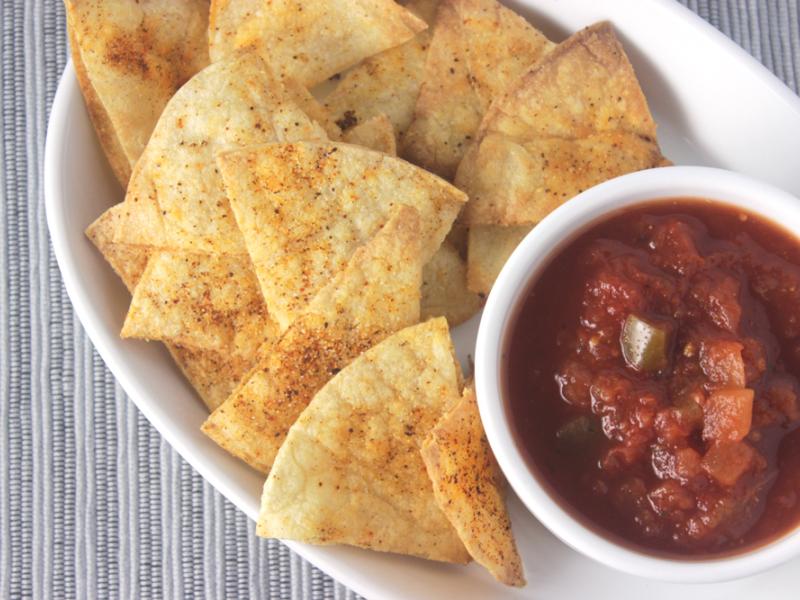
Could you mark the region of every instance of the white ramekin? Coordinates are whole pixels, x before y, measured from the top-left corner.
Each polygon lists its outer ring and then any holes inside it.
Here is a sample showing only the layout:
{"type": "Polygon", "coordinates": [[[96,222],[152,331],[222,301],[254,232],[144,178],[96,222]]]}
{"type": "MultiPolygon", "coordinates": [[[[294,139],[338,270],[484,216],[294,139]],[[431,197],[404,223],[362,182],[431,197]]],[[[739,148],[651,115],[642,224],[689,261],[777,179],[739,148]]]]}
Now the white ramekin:
{"type": "Polygon", "coordinates": [[[554,211],[535,227],[514,252],[503,269],[490,294],[480,323],[475,356],[475,378],[480,412],[488,439],[502,470],[517,495],[538,520],[567,545],[602,564],[631,574],[664,581],[691,583],[714,582],[739,578],[768,569],[800,554],[800,530],[796,530],[773,542],[748,552],[721,558],[692,560],[676,560],[636,551],[616,543],[592,531],[572,516],[554,499],[529,468],[514,440],[502,392],[501,379],[501,358],[507,325],[520,295],[555,255],[579,233],[606,215],[626,207],[661,198],[700,197],[739,207],[779,224],[800,238],[800,200],[772,186],[732,172],[704,167],[668,167],[625,175],[587,190],[554,211]]]}

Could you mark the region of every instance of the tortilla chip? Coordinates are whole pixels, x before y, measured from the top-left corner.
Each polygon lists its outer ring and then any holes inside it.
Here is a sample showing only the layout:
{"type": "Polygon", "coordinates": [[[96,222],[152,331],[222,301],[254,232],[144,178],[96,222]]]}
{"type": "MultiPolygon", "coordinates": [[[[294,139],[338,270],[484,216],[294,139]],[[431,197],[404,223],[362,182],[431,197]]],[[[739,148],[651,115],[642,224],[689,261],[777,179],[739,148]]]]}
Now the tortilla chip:
{"type": "Polygon", "coordinates": [[[441,243],[466,197],[460,191],[438,178],[399,159],[360,147],[344,144],[299,143],[272,144],[219,155],[218,163],[236,218],[246,241],[270,313],[284,331],[331,277],[341,270],[357,248],[377,233],[397,205],[414,206],[420,213],[423,262],[427,262],[441,243]]]}
{"type": "Polygon", "coordinates": [[[525,586],[521,560],[516,547],[501,485],[502,477],[492,455],[481,421],[473,387],[469,386],[456,406],[442,417],[424,441],[421,452],[439,506],[456,530],[471,556],[499,581],[510,586],[525,586]]]}
{"type": "MultiPolygon", "coordinates": [[[[341,139],[342,131],[335,121],[334,117],[328,109],[328,108],[321,104],[309,90],[297,81],[289,77],[282,77],[281,82],[292,101],[309,117],[323,128],[327,135],[332,140],[337,140],[341,139]]],[[[314,139],[319,136],[314,135],[314,139]]]]}
{"type": "MultiPolygon", "coordinates": [[[[231,356],[208,350],[194,350],[171,344],[165,344],[186,378],[198,393],[210,411],[216,409],[230,394],[239,382],[255,363],[256,357],[231,356]]],[[[100,217],[87,231],[87,235],[124,282],[128,290],[132,292],[145,270],[149,257],[153,251],[153,247],[111,242],[110,231],[114,222],[108,218],[100,217]]]]}
{"type": "Polygon", "coordinates": [[[264,486],[257,532],[260,536],[296,540],[317,544],[347,544],[381,551],[403,553],[436,560],[465,563],[469,556],[451,524],[438,506],[418,448],[443,413],[459,396],[459,368],[455,360],[446,320],[436,319],[400,331],[361,355],[320,390],[290,430],[264,486]]]}
{"type": "Polygon", "coordinates": [[[142,153],[158,118],[168,101],[180,86],[209,62],[207,36],[209,0],[154,0],[142,3],[137,0],[65,0],[73,60],[78,80],[99,139],[117,178],[123,186],[127,185],[134,165],[142,153]]]}
{"type": "Polygon", "coordinates": [[[511,227],[488,225],[475,225],[470,228],[468,235],[467,286],[469,290],[484,296],[488,295],[494,282],[513,251],[532,228],[531,224],[511,227]]]}
{"type": "Polygon", "coordinates": [[[521,77],[503,98],[494,103],[482,123],[475,142],[459,168],[457,184],[469,194],[470,200],[464,216],[470,224],[518,225],[538,222],[562,203],[593,185],[625,173],[658,166],[663,160],[656,139],[656,128],[633,70],[610,24],[603,22],[576,33],[521,77]]]}
{"type": "Polygon", "coordinates": [[[451,327],[455,326],[467,320],[479,311],[483,304],[482,298],[467,289],[466,272],[466,264],[453,245],[445,241],[433,257],[424,267],[423,274],[421,316],[423,320],[436,316],[444,316],[451,327]]]}
{"type": "Polygon", "coordinates": [[[267,142],[301,140],[326,140],[327,136],[320,125],[310,119],[293,100],[292,96],[272,74],[258,55],[251,52],[209,66],[182,88],[169,103],[157,125],[147,149],[147,156],[152,166],[150,170],[170,247],[199,252],[245,254],[245,245],[233,216],[214,162],[216,152],[267,142]]]}
{"type": "Polygon", "coordinates": [[[419,234],[419,215],[412,207],[401,207],[398,211],[372,240],[356,251],[348,264],[312,301],[307,311],[295,320],[280,340],[264,353],[264,357],[239,388],[204,424],[203,431],[221,446],[256,469],[267,474],[291,426],[316,393],[335,374],[361,353],[393,332],[418,322],[420,313],[420,288],[422,268],[419,234]]]}
{"type": "Polygon", "coordinates": [[[446,238],[446,242],[450,243],[464,260],[467,256],[468,240],[468,229],[458,218],[454,223],[446,238]]]}
{"type": "Polygon", "coordinates": [[[253,356],[261,344],[276,333],[275,326],[269,317],[248,257],[233,255],[213,255],[172,250],[159,250],[151,256],[146,269],[134,291],[132,302],[121,333],[122,337],[167,341],[197,350],[211,350],[231,356],[253,356]]]}
{"type": "Polygon", "coordinates": [[[395,132],[391,122],[387,116],[381,114],[373,117],[347,131],[343,137],[343,141],[351,144],[358,145],[368,148],[393,156],[397,153],[395,132]]]}
{"type": "Polygon", "coordinates": [[[125,201],[117,204],[105,211],[85,232],[90,239],[101,234],[106,244],[113,244],[120,247],[132,245],[142,248],[162,247],[166,245],[166,236],[153,185],[149,176],[141,173],[148,165],[147,150],[135,167],[128,188],[125,201]]]}
{"type": "Polygon", "coordinates": [[[94,244],[131,293],[140,279],[147,265],[148,260],[152,252],[152,246],[115,242],[117,223],[123,204],[121,203],[108,210],[86,229],[86,235],[94,244]]]}
{"type": "Polygon", "coordinates": [[[392,0],[328,0],[324,2],[306,2],[302,0],[211,0],[209,39],[212,60],[217,61],[241,48],[256,48],[277,73],[291,77],[310,88],[368,57],[403,43],[425,28],[425,23],[392,0]]]}
{"type": "Polygon", "coordinates": [[[532,64],[554,47],[552,43],[520,16],[493,0],[444,0],[439,9],[413,120],[401,142],[401,155],[417,164],[451,180],[492,99],[502,94],[509,85],[532,64]]]}
{"type": "Polygon", "coordinates": [[[233,391],[246,374],[251,370],[256,361],[256,356],[232,356],[227,354],[206,350],[195,350],[172,344],[165,344],[183,374],[197,392],[209,410],[213,411],[218,408],[233,391]]]}
{"type": "MultiPolygon", "coordinates": [[[[325,105],[331,112],[335,121],[345,130],[364,122],[375,116],[384,114],[388,116],[398,136],[402,136],[412,120],[415,105],[425,70],[425,62],[432,31],[426,29],[404,44],[368,58],[345,73],[340,82],[325,100],[325,105]]],[[[439,0],[413,0],[406,5],[407,9],[432,26],[439,0]]]]}

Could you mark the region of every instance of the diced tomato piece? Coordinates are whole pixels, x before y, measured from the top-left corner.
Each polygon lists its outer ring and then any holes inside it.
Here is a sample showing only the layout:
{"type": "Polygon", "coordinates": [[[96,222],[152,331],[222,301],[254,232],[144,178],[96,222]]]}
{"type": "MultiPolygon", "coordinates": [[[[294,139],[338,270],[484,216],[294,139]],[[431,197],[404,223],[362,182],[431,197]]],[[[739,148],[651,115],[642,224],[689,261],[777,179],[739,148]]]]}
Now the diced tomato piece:
{"type": "Polygon", "coordinates": [[[714,445],[707,451],[702,461],[703,470],[719,483],[728,487],[733,486],[744,473],[753,465],[754,451],[749,445],[743,442],[723,442],[714,445]]]}
{"type": "Polygon", "coordinates": [[[695,504],[693,495],[685,489],[676,481],[672,480],[667,480],[654,488],[648,493],[648,498],[652,507],[656,513],[662,516],[668,516],[673,513],[693,509],[695,504]]]}
{"type": "Polygon", "coordinates": [[[702,458],[698,452],[692,448],[687,447],[676,450],[675,457],[676,459],[675,464],[676,472],[681,480],[687,481],[700,473],[701,469],[701,462],[702,458]]]}
{"type": "Polygon", "coordinates": [[[619,474],[642,458],[645,448],[641,445],[631,446],[617,445],[611,448],[601,457],[600,464],[601,469],[606,472],[612,474],[619,474]]]}
{"type": "Polygon", "coordinates": [[[740,283],[737,279],[718,270],[701,272],[693,280],[690,293],[693,300],[711,320],[717,327],[735,333],[738,329],[741,320],[742,308],[739,302],[740,283]]]}
{"type": "Polygon", "coordinates": [[[752,421],[754,392],[750,389],[720,389],[711,393],[704,407],[704,417],[703,438],[708,441],[717,442],[735,442],[740,441],[746,437],[750,430],[752,421]]]}
{"type": "Polygon", "coordinates": [[[651,242],[654,251],[653,258],[654,262],[681,275],[690,275],[702,267],[704,261],[697,249],[692,228],[686,223],[676,220],[672,220],[654,227],[651,242]]]}
{"type": "Polygon", "coordinates": [[[724,340],[711,340],[702,343],[700,351],[700,365],[704,373],[713,384],[726,388],[744,388],[746,384],[745,366],[742,356],[743,345],[738,341],[724,340]]]}
{"type": "Polygon", "coordinates": [[[652,456],[652,468],[657,477],[665,480],[669,479],[685,483],[701,472],[701,456],[695,450],[690,447],[671,449],[661,445],[655,445],[651,448],[652,456]]]}
{"type": "Polygon", "coordinates": [[[591,404],[590,387],[592,382],[593,372],[584,364],[576,360],[568,360],[559,373],[556,374],[556,381],[559,387],[560,393],[563,400],[572,405],[582,407],[587,407],[591,404]]]}
{"type": "MultiPolygon", "coordinates": [[[[640,311],[645,304],[645,299],[642,287],[624,276],[611,270],[606,269],[598,272],[594,279],[588,282],[586,290],[592,302],[587,304],[587,308],[593,308],[604,313],[620,323],[624,317],[632,312],[640,311]]],[[[603,318],[598,316],[592,321],[601,323],[603,318]]]]}

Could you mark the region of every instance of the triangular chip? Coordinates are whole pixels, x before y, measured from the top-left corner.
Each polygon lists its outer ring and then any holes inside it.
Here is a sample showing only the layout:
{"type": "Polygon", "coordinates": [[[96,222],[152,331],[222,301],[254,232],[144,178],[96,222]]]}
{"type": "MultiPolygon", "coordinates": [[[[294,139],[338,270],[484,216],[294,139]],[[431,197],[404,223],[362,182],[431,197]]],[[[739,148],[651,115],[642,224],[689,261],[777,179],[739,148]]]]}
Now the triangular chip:
{"type": "Polygon", "coordinates": [[[209,37],[212,60],[216,61],[242,48],[257,48],[277,73],[291,77],[310,88],[368,57],[405,42],[427,26],[424,22],[392,0],[327,0],[323,2],[309,2],[302,0],[213,0],[211,5],[209,37]]]}
{"type": "Polygon", "coordinates": [[[440,316],[446,317],[449,325],[453,327],[467,320],[480,310],[483,304],[481,297],[467,289],[466,270],[465,262],[451,242],[445,241],[433,257],[424,267],[423,275],[421,317],[424,321],[431,317],[440,316]]]}
{"type": "Polygon", "coordinates": [[[209,410],[214,412],[233,391],[247,373],[252,369],[256,360],[256,356],[234,356],[224,353],[206,350],[195,350],[172,344],[166,344],[173,358],[186,378],[198,393],[209,410]]]}
{"type": "Polygon", "coordinates": [[[132,302],[121,333],[122,337],[167,341],[196,350],[211,350],[232,356],[251,357],[261,345],[277,333],[276,327],[269,316],[249,259],[246,255],[213,255],[175,250],[160,250],[153,253],[133,295],[132,302]]]}
{"type": "Polygon", "coordinates": [[[417,101],[414,119],[401,142],[401,155],[441,176],[452,179],[492,99],[502,94],[509,85],[533,63],[537,61],[553,47],[552,43],[521,17],[495,0],[451,0],[440,5],[428,54],[424,78],[417,101]]]}
{"type": "Polygon", "coordinates": [[[122,202],[108,210],[86,229],[86,234],[120,278],[131,293],[142,276],[152,251],[151,246],[116,242],[115,237],[121,212],[122,202]]]}
{"type": "Polygon", "coordinates": [[[508,259],[514,250],[531,229],[533,225],[510,226],[488,225],[473,225],[468,231],[467,284],[468,289],[484,296],[488,295],[497,277],[508,259]]]}
{"type": "MultiPolygon", "coordinates": [[[[216,409],[231,393],[242,378],[254,365],[256,357],[235,356],[207,350],[194,350],[171,344],[165,344],[184,375],[198,393],[210,411],[216,409]]],[[[100,217],[87,231],[88,236],[123,281],[129,291],[133,291],[145,270],[149,257],[153,251],[152,247],[110,241],[114,224],[113,219],[100,217]]],[[[109,215],[112,211],[107,211],[104,215],[109,215]]]]}
{"type": "MultiPolygon", "coordinates": [[[[345,73],[336,87],[325,99],[325,105],[330,111],[335,121],[345,130],[358,125],[377,115],[384,114],[388,116],[398,136],[402,136],[412,120],[415,105],[425,70],[425,62],[432,31],[426,29],[404,44],[368,58],[345,73]]],[[[405,7],[429,24],[433,23],[439,0],[412,0],[405,7]]]]}
{"type": "Polygon", "coordinates": [[[346,544],[377,550],[415,555],[431,559],[463,563],[469,556],[451,524],[438,506],[418,448],[446,409],[459,400],[459,368],[454,357],[446,320],[436,319],[399,331],[356,359],[321,389],[290,430],[264,486],[257,532],[261,536],[296,540],[317,544],[346,544]]]}
{"type": "Polygon", "coordinates": [[[518,225],[537,222],[562,203],[593,185],[622,174],[661,165],[663,161],[656,139],[656,127],[632,67],[610,24],[603,22],[576,33],[520,78],[504,97],[493,104],[483,121],[474,144],[459,168],[457,184],[471,196],[464,215],[470,224],[518,225]]]}
{"type": "Polygon", "coordinates": [[[507,585],[525,586],[521,560],[516,547],[502,489],[502,477],[492,455],[481,421],[473,387],[468,385],[459,403],[443,416],[423,442],[421,453],[431,480],[438,504],[456,530],[471,556],[499,581],[507,585]]]}
{"type": "Polygon", "coordinates": [[[225,253],[245,253],[245,247],[228,202],[214,160],[217,152],[265,142],[328,139],[323,129],[303,112],[257,54],[250,52],[211,65],[196,76],[174,96],[166,108],[153,133],[147,152],[151,167],[149,173],[153,180],[169,246],[194,251],[225,253]]]}
{"type": "Polygon", "coordinates": [[[301,143],[273,144],[219,155],[218,164],[239,225],[246,241],[270,314],[284,330],[331,277],[342,269],[355,250],[373,236],[386,222],[392,210],[402,204],[415,207],[420,215],[423,259],[426,263],[440,245],[466,198],[459,190],[437,177],[402,160],[360,147],[346,144],[301,143]]]}
{"type": "Polygon", "coordinates": [[[65,0],[74,66],[88,109],[102,146],[115,174],[123,186],[127,185],[133,167],[140,156],[161,113],[168,101],[180,86],[208,63],[207,25],[209,5],[208,0],[153,0],[146,2],[135,0],[65,0]]]}
{"type": "Polygon", "coordinates": [[[343,141],[351,144],[363,146],[389,155],[396,156],[397,152],[395,132],[391,122],[386,115],[379,114],[364,121],[358,125],[348,130],[343,136],[343,141]]]}
{"type": "Polygon", "coordinates": [[[89,238],[94,240],[94,236],[101,235],[105,244],[113,244],[121,248],[125,246],[133,246],[149,249],[166,246],[166,236],[162,219],[158,206],[155,190],[148,175],[141,174],[148,162],[146,150],[134,169],[127,191],[125,201],[117,204],[108,209],[86,229],[86,233],[89,238]]]}
{"type": "Polygon", "coordinates": [[[334,117],[328,109],[316,99],[308,89],[295,80],[289,77],[282,77],[281,82],[292,101],[309,117],[322,126],[330,139],[337,140],[341,138],[342,131],[335,121],[334,117]]]}
{"type": "Polygon", "coordinates": [[[260,471],[267,473],[290,427],[320,388],[336,373],[357,356],[391,333],[419,321],[421,270],[419,218],[414,208],[403,207],[371,241],[356,251],[349,263],[312,301],[307,311],[296,319],[280,340],[264,352],[264,358],[235,392],[204,424],[203,430],[222,447],[260,471]]]}

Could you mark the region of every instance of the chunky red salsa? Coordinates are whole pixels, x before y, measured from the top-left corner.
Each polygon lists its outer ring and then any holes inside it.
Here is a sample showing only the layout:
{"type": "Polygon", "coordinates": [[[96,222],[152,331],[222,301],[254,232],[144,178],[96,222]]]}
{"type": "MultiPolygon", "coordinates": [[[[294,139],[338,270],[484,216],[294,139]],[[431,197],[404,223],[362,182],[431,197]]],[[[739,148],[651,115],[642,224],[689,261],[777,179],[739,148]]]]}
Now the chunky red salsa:
{"type": "Polygon", "coordinates": [[[628,210],[592,227],[562,250],[523,296],[507,335],[505,352],[507,401],[519,445],[562,502],[605,533],[650,550],[691,555],[725,553],[764,543],[800,524],[800,242],[779,227],[734,208],[699,200],[680,199],[659,201],[628,210]]]}

